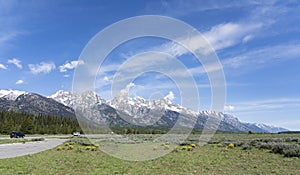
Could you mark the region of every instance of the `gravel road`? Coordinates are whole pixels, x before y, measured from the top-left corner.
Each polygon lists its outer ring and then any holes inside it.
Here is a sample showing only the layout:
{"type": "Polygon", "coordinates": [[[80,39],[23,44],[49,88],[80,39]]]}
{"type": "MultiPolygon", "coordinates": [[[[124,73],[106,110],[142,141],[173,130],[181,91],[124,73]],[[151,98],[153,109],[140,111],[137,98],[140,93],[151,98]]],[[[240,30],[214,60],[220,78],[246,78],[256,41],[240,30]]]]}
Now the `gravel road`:
{"type": "Polygon", "coordinates": [[[5,144],[0,144],[0,159],[17,157],[26,155],[33,154],[50,149],[51,149],[61,144],[67,140],[63,139],[58,139],[52,138],[50,139],[46,139],[45,141],[31,142],[26,142],[25,144],[21,143],[5,144]]]}

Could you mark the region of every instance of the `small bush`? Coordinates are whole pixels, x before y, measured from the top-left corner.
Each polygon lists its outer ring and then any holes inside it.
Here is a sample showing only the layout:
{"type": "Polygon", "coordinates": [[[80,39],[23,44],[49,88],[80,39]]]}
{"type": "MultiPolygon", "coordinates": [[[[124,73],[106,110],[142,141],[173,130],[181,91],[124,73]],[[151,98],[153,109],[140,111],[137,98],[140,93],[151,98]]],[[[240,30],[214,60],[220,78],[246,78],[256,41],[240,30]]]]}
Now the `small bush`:
{"type": "Polygon", "coordinates": [[[187,151],[192,151],[193,149],[193,147],[189,146],[187,147],[187,151]]]}
{"type": "Polygon", "coordinates": [[[188,146],[181,146],[181,150],[187,150],[188,146]]]}
{"type": "Polygon", "coordinates": [[[283,154],[283,151],[286,147],[286,145],[281,143],[279,144],[273,144],[271,150],[273,153],[283,154]]]}
{"type": "Polygon", "coordinates": [[[257,146],[258,142],[258,141],[254,139],[252,140],[248,143],[252,146],[257,146]]]}
{"type": "Polygon", "coordinates": [[[98,148],[100,145],[101,144],[94,144],[93,146],[98,148]]]}
{"type": "Polygon", "coordinates": [[[248,150],[252,149],[252,146],[249,144],[243,144],[242,146],[242,150],[248,150]]]}
{"type": "Polygon", "coordinates": [[[240,147],[244,145],[246,143],[242,141],[237,141],[239,142],[235,142],[234,145],[238,147],[240,147]]]}
{"type": "Polygon", "coordinates": [[[276,143],[257,143],[256,146],[256,148],[261,149],[272,149],[275,144],[276,143]]]}
{"type": "Polygon", "coordinates": [[[283,153],[285,157],[300,157],[300,147],[296,145],[290,145],[284,149],[283,152],[283,153]]]}
{"type": "Polygon", "coordinates": [[[83,146],[80,146],[77,148],[77,152],[83,152],[84,148],[83,146]]]}
{"type": "Polygon", "coordinates": [[[58,151],[60,151],[64,149],[60,146],[59,146],[55,149],[58,151]]]}
{"type": "Polygon", "coordinates": [[[91,150],[92,147],[91,146],[87,146],[86,145],[85,150],[91,150]]]}
{"type": "Polygon", "coordinates": [[[227,146],[230,148],[234,148],[236,146],[232,143],[231,143],[227,146]]]}
{"type": "Polygon", "coordinates": [[[97,149],[97,147],[93,146],[91,147],[91,151],[96,151],[97,149]]]}
{"type": "Polygon", "coordinates": [[[32,138],[31,141],[44,141],[46,139],[42,138],[32,138]]]}
{"type": "Polygon", "coordinates": [[[221,141],[214,139],[215,140],[211,140],[206,143],[208,144],[219,144],[221,141]]]}
{"type": "Polygon", "coordinates": [[[196,144],[190,144],[191,147],[194,148],[196,147],[196,144]]]}
{"type": "Polygon", "coordinates": [[[73,145],[69,145],[68,148],[68,150],[73,150],[74,148],[74,146],[73,145]]]}

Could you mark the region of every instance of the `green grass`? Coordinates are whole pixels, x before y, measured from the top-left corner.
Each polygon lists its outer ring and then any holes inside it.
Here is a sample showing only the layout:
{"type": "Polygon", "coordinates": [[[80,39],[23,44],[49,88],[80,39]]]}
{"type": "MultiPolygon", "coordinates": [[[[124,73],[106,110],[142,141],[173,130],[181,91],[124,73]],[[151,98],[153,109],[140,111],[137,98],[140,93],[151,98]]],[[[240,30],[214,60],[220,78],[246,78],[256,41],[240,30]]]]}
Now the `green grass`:
{"type": "Polygon", "coordinates": [[[13,138],[11,139],[0,139],[0,144],[7,144],[18,143],[33,142],[38,141],[42,141],[46,139],[42,138],[37,138],[31,139],[17,138],[13,138]]]}
{"type": "MultiPolygon", "coordinates": [[[[239,147],[229,148],[220,146],[219,144],[210,144],[200,147],[193,148],[192,151],[182,150],[176,150],[167,155],[153,160],[132,162],[134,161],[126,161],[115,158],[108,155],[99,150],[93,151],[85,149],[85,146],[74,144],[74,148],[71,150],[68,149],[69,144],[63,145],[63,150],[53,149],[36,154],[9,159],[4,159],[0,160],[0,174],[73,174],[83,175],[86,174],[138,174],[136,175],[145,174],[177,174],[187,175],[192,174],[296,174],[300,174],[300,158],[285,158],[283,155],[271,153],[269,150],[252,148],[251,150],[243,150],[239,147]]],[[[232,134],[230,139],[247,139],[248,135],[236,135],[232,134]]],[[[270,137],[274,138],[274,135],[270,136],[255,134],[250,138],[270,137]]],[[[229,135],[216,135],[217,138],[222,138],[229,135]]],[[[284,137],[278,134],[277,137],[284,137]]],[[[99,146],[105,146],[105,145],[105,144],[99,146]]]]}

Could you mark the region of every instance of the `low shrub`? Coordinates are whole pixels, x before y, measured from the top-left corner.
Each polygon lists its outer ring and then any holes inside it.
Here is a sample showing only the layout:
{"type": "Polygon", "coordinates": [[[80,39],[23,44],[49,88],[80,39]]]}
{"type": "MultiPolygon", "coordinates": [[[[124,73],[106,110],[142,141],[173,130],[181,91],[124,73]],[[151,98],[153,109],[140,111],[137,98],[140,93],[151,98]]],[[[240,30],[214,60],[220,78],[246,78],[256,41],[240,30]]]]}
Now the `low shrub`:
{"type": "Polygon", "coordinates": [[[262,142],[261,144],[260,142],[256,144],[255,147],[259,149],[272,149],[274,144],[276,143],[266,143],[262,142]]]}
{"type": "Polygon", "coordinates": [[[93,146],[98,148],[100,145],[101,144],[94,144],[93,146]]]}
{"type": "Polygon", "coordinates": [[[184,145],[186,146],[181,146],[180,149],[183,150],[187,150],[188,146],[184,145]]]}
{"type": "Polygon", "coordinates": [[[285,152],[283,152],[286,148],[287,146],[285,144],[281,143],[279,144],[272,144],[271,151],[274,153],[282,154],[285,152]]]}
{"type": "Polygon", "coordinates": [[[244,144],[240,147],[242,147],[242,150],[248,150],[252,149],[252,146],[250,144],[246,143],[247,144],[244,144]]]}
{"type": "Polygon", "coordinates": [[[32,138],[31,141],[44,141],[46,139],[42,138],[32,138]]]}
{"type": "Polygon", "coordinates": [[[255,147],[255,145],[256,147],[259,142],[255,139],[251,140],[249,143],[250,145],[255,147]]]}
{"type": "Polygon", "coordinates": [[[90,150],[92,151],[96,151],[97,149],[97,147],[93,146],[92,145],[90,150]]]}
{"type": "Polygon", "coordinates": [[[234,148],[236,146],[232,143],[231,143],[227,146],[230,148],[234,148]]]}
{"type": "Polygon", "coordinates": [[[69,145],[68,148],[68,150],[73,150],[74,148],[74,146],[73,145],[69,145]]]}
{"type": "Polygon", "coordinates": [[[193,147],[189,146],[187,146],[187,151],[192,151],[193,149],[193,147]]]}
{"type": "Polygon", "coordinates": [[[287,157],[300,157],[300,146],[296,145],[290,145],[286,147],[283,151],[284,156],[287,157]]]}
{"type": "Polygon", "coordinates": [[[59,146],[55,149],[58,151],[60,151],[64,149],[60,146],[59,146]]]}

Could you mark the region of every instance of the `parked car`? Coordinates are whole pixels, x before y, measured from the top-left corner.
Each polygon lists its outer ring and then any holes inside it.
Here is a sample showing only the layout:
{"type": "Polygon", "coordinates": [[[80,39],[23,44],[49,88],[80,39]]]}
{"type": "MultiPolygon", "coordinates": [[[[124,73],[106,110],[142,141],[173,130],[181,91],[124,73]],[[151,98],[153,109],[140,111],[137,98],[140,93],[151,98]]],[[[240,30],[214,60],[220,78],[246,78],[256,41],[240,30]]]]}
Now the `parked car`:
{"type": "Polygon", "coordinates": [[[22,132],[16,131],[15,131],[10,134],[10,138],[24,138],[25,136],[22,132]]]}
{"type": "Polygon", "coordinates": [[[73,132],[73,136],[75,136],[79,137],[80,136],[80,132],[73,132]]]}

